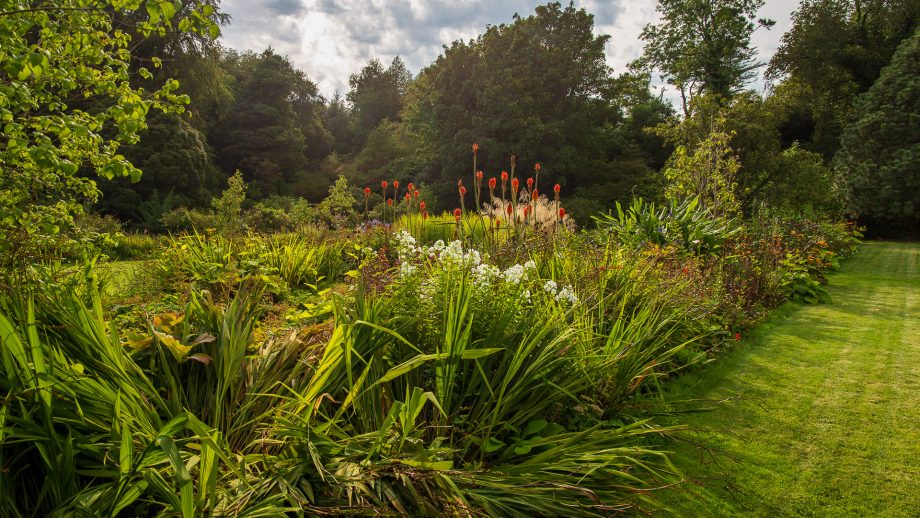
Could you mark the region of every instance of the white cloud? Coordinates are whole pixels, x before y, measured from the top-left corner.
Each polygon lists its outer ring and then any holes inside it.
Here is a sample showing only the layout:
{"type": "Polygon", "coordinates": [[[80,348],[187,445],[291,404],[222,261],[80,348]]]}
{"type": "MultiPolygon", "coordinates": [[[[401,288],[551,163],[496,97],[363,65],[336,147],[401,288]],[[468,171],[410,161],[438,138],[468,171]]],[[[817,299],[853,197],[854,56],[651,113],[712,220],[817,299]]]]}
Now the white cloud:
{"type": "MultiPolygon", "coordinates": [[[[234,18],[232,24],[224,30],[223,43],[232,48],[260,51],[270,46],[280,53],[287,55],[315,81],[324,95],[347,91],[349,75],[358,71],[373,57],[387,63],[399,54],[414,74],[434,61],[442,51],[442,46],[458,39],[470,39],[484,31],[486,26],[512,22],[515,12],[525,17],[543,2],[526,0],[225,0],[221,7],[234,18]]],[[[585,8],[595,15],[595,29],[598,34],[610,34],[611,39],[606,50],[608,63],[618,73],[642,52],[642,43],[638,37],[643,27],[657,19],[654,0],[576,0],[576,6],[585,8]]],[[[789,26],[789,16],[796,3],[792,0],[769,0],[760,14],[778,21],[771,31],[760,30],[752,37],[762,60],[767,61],[778,45],[781,35],[789,26]]]]}

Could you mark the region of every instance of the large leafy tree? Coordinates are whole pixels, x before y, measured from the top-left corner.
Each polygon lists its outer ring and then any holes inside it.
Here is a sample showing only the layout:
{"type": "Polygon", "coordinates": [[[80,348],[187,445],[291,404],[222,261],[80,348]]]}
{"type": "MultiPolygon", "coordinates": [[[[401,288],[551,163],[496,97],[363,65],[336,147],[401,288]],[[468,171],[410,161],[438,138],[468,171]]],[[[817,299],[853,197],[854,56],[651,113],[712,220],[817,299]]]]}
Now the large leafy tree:
{"type": "Polygon", "coordinates": [[[763,4],[764,0],[659,0],[657,9],[661,17],[660,23],[647,25],[640,36],[645,42],[644,55],[636,62],[639,67],[657,70],[668,83],[676,87],[682,97],[684,112],[688,111],[690,98],[701,93],[713,94],[726,98],[734,94],[756,75],[756,70],[764,64],[756,61],[756,51],[750,44],[751,34],[759,27],[769,28],[775,23],[771,20],[757,18],[757,12],[763,4]]]}
{"type": "Polygon", "coordinates": [[[423,70],[410,88],[404,120],[410,131],[422,143],[418,155],[428,164],[419,171],[443,200],[453,202],[457,179],[462,177],[467,184],[472,182],[471,143],[479,143],[479,166],[488,176],[497,176],[503,168],[510,171],[509,157],[516,154],[519,176],[532,175],[534,162],[542,162],[541,190],[558,181],[569,192],[587,183],[588,176],[596,174],[600,165],[608,162],[606,125],[622,121],[622,111],[610,101],[612,86],[603,50],[610,37],[593,34],[593,16],[583,9],[552,3],[536,8],[535,14],[524,18],[516,17],[513,24],[490,27],[474,41],[453,43],[432,65],[423,70]]]}
{"type": "Polygon", "coordinates": [[[412,78],[401,59],[397,55],[388,67],[384,68],[379,60],[373,59],[358,73],[351,76],[349,80],[350,89],[346,97],[350,105],[354,123],[354,132],[359,143],[363,144],[369,134],[384,118],[394,122],[399,122],[404,97],[412,78]]]}
{"type": "Polygon", "coordinates": [[[803,0],[793,15],[793,27],[783,36],[781,45],[770,62],[766,75],[778,85],[789,107],[796,107],[785,129],[805,141],[808,147],[830,159],[839,147],[840,135],[847,122],[854,100],[872,86],[902,40],[912,35],[920,20],[920,3],[915,0],[803,0]]]}
{"type": "MultiPolygon", "coordinates": [[[[136,142],[150,109],[181,111],[188,98],[175,94],[179,83],[169,79],[153,91],[132,86],[130,68],[133,33],[116,27],[116,13],[136,13],[137,27],[143,35],[175,28],[215,36],[219,30],[212,22],[208,5],[178,16],[177,3],[161,0],[60,0],[53,2],[5,1],[0,9],[0,119],[3,123],[0,138],[0,252],[5,267],[22,267],[32,254],[55,243],[60,232],[73,224],[73,216],[82,210],[83,203],[93,201],[99,196],[94,180],[76,175],[80,167],[87,167],[106,178],[125,176],[137,180],[142,172],[119,153],[120,144],[136,142]]],[[[149,77],[154,73],[145,67],[138,72],[149,77]]]]}
{"type": "Polygon", "coordinates": [[[291,194],[296,183],[306,174],[309,158],[322,158],[330,152],[331,138],[322,125],[321,117],[322,103],[315,84],[300,70],[294,67],[287,58],[269,49],[260,54],[246,53],[239,55],[228,51],[224,66],[236,77],[235,101],[232,107],[217,123],[209,135],[209,141],[214,147],[217,154],[217,162],[225,172],[240,170],[247,181],[251,183],[251,194],[255,198],[278,194],[291,194]]]}
{"type": "Polygon", "coordinates": [[[208,203],[212,194],[219,191],[225,175],[214,165],[212,156],[203,134],[191,125],[187,117],[176,114],[156,114],[149,117],[147,130],[142,133],[141,142],[124,148],[124,157],[144,172],[139,181],[134,183],[125,178],[101,179],[97,182],[102,193],[98,206],[100,211],[117,216],[121,220],[148,223],[152,222],[144,221],[149,200],[169,197],[172,203],[187,206],[202,206],[208,203]]]}
{"type": "Polygon", "coordinates": [[[836,165],[842,173],[849,189],[849,200],[852,208],[863,221],[879,225],[916,230],[920,224],[920,29],[912,37],[904,40],[887,67],[883,69],[878,80],[857,103],[855,110],[855,120],[843,133],[841,150],[835,158],[836,165]]]}

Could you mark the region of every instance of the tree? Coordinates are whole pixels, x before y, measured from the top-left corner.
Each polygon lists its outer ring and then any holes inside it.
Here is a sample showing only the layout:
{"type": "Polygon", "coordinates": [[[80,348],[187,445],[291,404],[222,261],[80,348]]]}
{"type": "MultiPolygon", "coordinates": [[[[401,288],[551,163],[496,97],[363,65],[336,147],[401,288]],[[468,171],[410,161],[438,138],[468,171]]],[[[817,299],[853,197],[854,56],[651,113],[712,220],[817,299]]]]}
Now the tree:
{"type": "Polygon", "coordinates": [[[749,42],[752,34],[757,27],[769,28],[776,22],[757,18],[757,12],[763,4],[764,0],[659,0],[657,9],[662,19],[660,23],[647,25],[640,36],[645,42],[644,55],[635,63],[638,68],[650,68],[658,70],[666,81],[677,88],[681,95],[684,114],[688,113],[690,98],[701,93],[713,94],[728,99],[754,77],[757,69],[764,64],[755,60],[756,52],[749,42]]]}
{"type": "Polygon", "coordinates": [[[803,106],[798,117],[789,121],[790,128],[805,135],[807,139],[801,139],[807,148],[821,153],[829,161],[839,147],[840,135],[846,125],[854,100],[872,86],[902,40],[912,35],[920,20],[920,4],[914,0],[803,0],[793,15],[793,27],[782,37],[782,43],[770,62],[766,77],[780,85],[790,105],[797,104],[803,106]]]}
{"type": "Polygon", "coordinates": [[[878,80],[856,104],[854,121],[843,134],[840,151],[835,158],[835,164],[846,182],[850,206],[861,219],[871,224],[916,230],[920,224],[920,29],[912,37],[903,41],[888,66],[883,69],[878,80]]]}
{"type": "Polygon", "coordinates": [[[134,183],[125,178],[100,179],[97,183],[102,195],[98,207],[102,212],[114,215],[123,220],[144,221],[144,215],[141,211],[147,201],[172,193],[172,202],[188,206],[203,206],[210,200],[212,193],[217,192],[225,176],[214,164],[210,149],[207,145],[205,136],[191,125],[187,118],[176,114],[152,114],[148,120],[148,128],[140,134],[141,139],[137,144],[125,146],[123,150],[124,155],[130,162],[145,172],[139,181],[134,183]]]}
{"type": "Polygon", "coordinates": [[[351,116],[347,106],[340,95],[337,91],[326,106],[322,116],[323,125],[332,137],[332,148],[334,152],[341,154],[348,154],[354,151],[355,143],[355,137],[351,123],[351,116]]]}
{"type": "MultiPolygon", "coordinates": [[[[73,226],[73,216],[80,213],[84,202],[92,202],[99,196],[94,180],[76,175],[83,166],[106,178],[127,177],[137,180],[142,172],[118,152],[120,144],[136,142],[150,109],[179,112],[189,99],[175,94],[179,83],[170,79],[154,92],[132,87],[129,70],[132,35],[113,26],[112,12],[140,12],[139,30],[146,33],[174,28],[216,36],[219,30],[208,17],[208,6],[178,18],[174,3],[162,0],[134,1],[105,1],[61,0],[52,4],[19,1],[5,2],[0,11],[0,118],[3,122],[0,144],[0,251],[5,268],[22,268],[37,251],[56,244],[62,230],[73,226]]],[[[142,68],[140,73],[152,77],[151,71],[142,68]]]]}
{"type": "Polygon", "coordinates": [[[622,120],[623,114],[611,101],[611,83],[604,50],[609,38],[593,34],[593,16],[583,9],[552,3],[536,8],[534,14],[525,18],[516,17],[513,24],[490,27],[474,41],[454,41],[434,63],[422,71],[410,88],[404,118],[408,131],[419,141],[418,154],[426,164],[419,171],[442,201],[454,204],[457,178],[463,178],[468,185],[472,182],[471,144],[479,143],[479,166],[488,176],[497,176],[504,169],[510,171],[509,156],[517,155],[517,175],[523,177],[532,174],[535,161],[543,163],[539,188],[544,190],[557,181],[569,192],[588,183],[585,178],[597,171],[596,161],[608,162],[605,126],[622,120]]]}
{"type": "Polygon", "coordinates": [[[723,130],[724,120],[718,120],[714,128],[705,139],[700,142],[691,150],[684,146],[678,146],[663,173],[667,181],[666,198],[680,201],[698,197],[702,206],[716,216],[730,218],[739,214],[740,208],[736,195],[736,175],[740,167],[740,161],[730,145],[731,135],[723,130]]]}
{"type": "Polygon", "coordinates": [[[385,70],[379,60],[373,59],[357,74],[352,75],[349,80],[350,90],[347,95],[347,99],[351,105],[351,111],[354,122],[354,132],[358,141],[362,145],[369,134],[384,119],[399,122],[404,97],[412,78],[401,59],[397,56],[385,70]]]}
{"type": "Polygon", "coordinates": [[[320,117],[321,101],[314,83],[310,80],[286,58],[269,49],[259,54],[247,53],[240,55],[228,52],[225,58],[225,67],[236,77],[235,101],[231,109],[218,122],[208,136],[217,153],[217,161],[224,171],[240,170],[250,185],[252,197],[256,199],[275,194],[290,194],[299,177],[307,172],[308,158],[321,158],[329,152],[331,138],[324,129],[320,117]]]}

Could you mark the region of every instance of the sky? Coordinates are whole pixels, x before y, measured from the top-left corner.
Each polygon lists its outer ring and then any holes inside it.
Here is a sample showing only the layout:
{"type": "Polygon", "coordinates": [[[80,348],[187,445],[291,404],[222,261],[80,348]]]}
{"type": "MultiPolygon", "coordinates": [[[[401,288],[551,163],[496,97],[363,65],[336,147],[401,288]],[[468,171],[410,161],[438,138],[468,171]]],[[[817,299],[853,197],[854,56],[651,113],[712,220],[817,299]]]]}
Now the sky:
{"type": "MultiPolygon", "coordinates": [[[[287,56],[317,84],[321,93],[328,98],[336,92],[347,93],[349,76],[359,71],[370,59],[377,58],[386,65],[396,56],[400,56],[414,75],[433,62],[442,51],[442,45],[461,39],[468,40],[483,32],[487,26],[511,23],[514,13],[526,16],[545,1],[513,0],[222,0],[222,10],[232,16],[231,25],[223,29],[222,44],[235,49],[261,51],[269,47],[287,56]]],[[[642,42],[637,38],[646,24],[657,20],[656,0],[575,0],[575,6],[584,8],[595,16],[595,33],[611,35],[606,51],[608,65],[617,73],[625,71],[627,64],[642,54],[642,42]]],[[[758,16],[776,20],[776,25],[771,30],[758,29],[751,39],[762,61],[767,61],[779,45],[781,35],[791,26],[790,17],[798,0],[767,0],[758,16]]],[[[665,97],[674,100],[675,92],[665,90],[665,97]]],[[[760,90],[764,85],[761,78],[752,86],[760,90]]],[[[660,81],[656,81],[657,88],[665,88],[660,81]]]]}

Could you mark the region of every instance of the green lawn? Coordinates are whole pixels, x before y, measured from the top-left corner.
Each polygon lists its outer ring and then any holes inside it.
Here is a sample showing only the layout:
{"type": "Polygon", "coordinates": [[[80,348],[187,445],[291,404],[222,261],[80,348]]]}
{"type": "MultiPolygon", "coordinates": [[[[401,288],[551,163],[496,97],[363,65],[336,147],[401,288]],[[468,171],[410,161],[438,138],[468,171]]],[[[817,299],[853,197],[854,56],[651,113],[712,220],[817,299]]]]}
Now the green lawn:
{"type": "Polygon", "coordinates": [[[833,303],[815,306],[786,305],[748,336],[744,336],[734,351],[705,368],[681,378],[670,386],[671,397],[698,400],[697,405],[716,407],[711,411],[679,416],[679,422],[688,423],[691,429],[673,443],[675,462],[691,481],[661,496],[678,516],[920,516],[920,245],[903,243],[868,243],[829,280],[833,303]]]}

